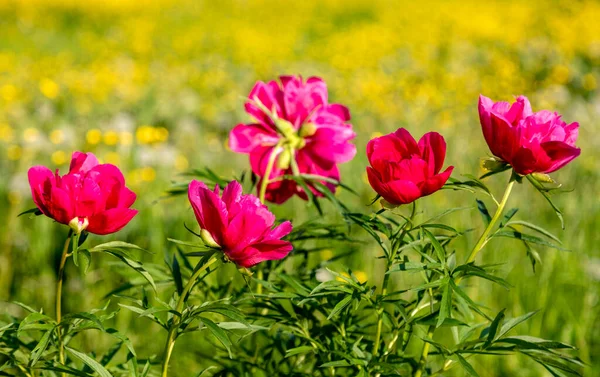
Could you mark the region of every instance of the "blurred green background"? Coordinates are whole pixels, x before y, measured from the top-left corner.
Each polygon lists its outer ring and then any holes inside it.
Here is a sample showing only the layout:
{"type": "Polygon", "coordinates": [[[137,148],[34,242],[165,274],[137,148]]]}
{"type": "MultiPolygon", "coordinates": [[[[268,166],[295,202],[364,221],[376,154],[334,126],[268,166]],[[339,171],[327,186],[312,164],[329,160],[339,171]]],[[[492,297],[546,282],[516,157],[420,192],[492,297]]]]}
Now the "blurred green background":
{"type": "MultiPolygon", "coordinates": [[[[57,260],[67,229],[46,218],[15,217],[32,206],[26,172],[35,163],[66,171],[72,150],[90,151],[122,169],[131,188],[138,193],[139,215],[121,233],[108,237],[90,236],[90,245],[114,238],[134,242],[155,252],[146,262],[162,263],[167,237],[190,239],[182,224],[194,222],[184,197],[155,202],[182,170],[206,166],[228,177],[248,169],[247,157],[226,150],[226,139],[230,128],[249,119],[243,110],[244,99],[256,80],[271,80],[282,74],[318,75],[327,82],[331,101],[348,105],[357,134],[358,157],[341,167],[343,181],[357,190],[361,197],[344,196],[353,210],[367,212],[373,193],[365,180],[365,144],[372,136],[405,127],[418,137],[431,129],[443,133],[448,143],[447,163],[456,166],[454,175],[479,172],[479,158],[489,155],[478,124],[477,99],[480,92],[496,100],[509,100],[520,93],[529,96],[535,110],[548,109],[559,111],[567,122],[579,121],[581,157],[553,176],[572,192],[554,197],[568,224],[565,232],[545,201],[528,185],[520,185],[508,205],[522,207],[517,217],[535,222],[558,234],[572,253],[538,249],[543,260],[534,274],[521,244],[504,241],[491,242],[481,257],[487,262],[506,262],[504,270],[515,287],[509,291],[489,285],[472,287],[470,292],[496,312],[505,307],[510,317],[541,308],[540,314],[518,328],[520,333],[565,341],[578,346],[583,360],[592,364],[586,375],[600,375],[600,221],[599,212],[600,174],[598,170],[600,95],[600,3],[593,1],[355,1],[201,1],[5,0],[0,2],[0,275],[0,301],[18,300],[52,313],[57,260]]],[[[66,311],[82,311],[103,305],[105,294],[123,279],[110,268],[112,260],[96,260],[85,278],[75,269],[68,269],[66,311]]],[[[122,311],[116,325],[131,337],[140,355],[159,354],[166,335],[148,321],[122,311]]],[[[471,361],[481,376],[544,376],[544,369],[518,357],[502,358],[480,357],[471,361]]],[[[374,259],[380,251],[371,245],[337,266],[354,268],[375,285],[380,285],[381,267],[374,259]]],[[[421,209],[431,215],[447,208],[474,204],[474,198],[463,192],[443,192],[421,200],[421,209]]],[[[297,222],[314,215],[315,211],[296,198],[274,211],[297,222]]],[[[177,376],[187,376],[199,368],[192,350],[189,355],[175,354],[177,376]]],[[[482,224],[475,210],[448,218],[461,230],[482,224]]],[[[191,351],[201,334],[182,339],[178,347],[191,351]]],[[[489,184],[499,194],[508,176],[489,178],[489,184]]],[[[21,314],[17,307],[0,302],[0,313],[21,314]]],[[[220,279],[239,279],[232,268],[224,268],[220,279]]],[[[474,243],[474,234],[463,240],[464,247],[474,243]]],[[[459,257],[468,254],[457,245],[459,257]]],[[[89,338],[90,345],[101,341],[89,338]]]]}

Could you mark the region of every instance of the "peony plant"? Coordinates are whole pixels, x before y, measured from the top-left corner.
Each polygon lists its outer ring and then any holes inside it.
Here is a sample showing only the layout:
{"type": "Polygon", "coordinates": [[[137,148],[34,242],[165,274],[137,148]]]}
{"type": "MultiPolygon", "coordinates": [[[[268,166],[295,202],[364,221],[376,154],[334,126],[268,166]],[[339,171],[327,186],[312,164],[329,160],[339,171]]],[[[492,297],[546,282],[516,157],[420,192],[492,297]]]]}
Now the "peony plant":
{"type": "Polygon", "coordinates": [[[167,265],[153,272],[161,274],[161,287],[155,285],[153,275],[131,254],[141,248],[118,240],[88,248],[82,246],[88,232],[103,235],[120,231],[135,215],[135,194],[127,188],[121,172],[114,166],[100,163],[91,153],[74,152],[69,173],[62,176],[43,167],[32,167],[29,174],[35,214],[43,214],[70,228],[58,273],[55,318],[44,314],[44,309],[18,304],[31,313],[0,329],[0,354],[4,357],[0,372],[26,376],[180,376],[178,355],[200,350],[183,349],[176,340],[193,332],[200,332],[212,351],[200,358],[198,376],[444,376],[462,367],[458,375],[479,376],[471,361],[483,355],[524,355],[555,376],[582,375],[583,365],[570,345],[529,335],[514,335],[516,327],[536,313],[492,312],[471,296],[468,287],[485,281],[511,288],[496,266],[476,262],[489,243],[501,243],[508,254],[514,249],[510,242],[522,243],[534,266],[539,257],[533,247],[564,248],[549,230],[516,218],[517,208],[506,209],[514,187],[528,180],[564,219],[548,194],[557,186],[547,174],[563,168],[581,153],[576,144],[578,123],[565,124],[558,114],[547,111],[532,112],[528,99],[520,95],[513,104],[479,97],[479,115],[484,137],[494,157],[483,159],[484,174],[479,178],[466,174],[456,179],[453,165],[445,168],[447,142],[438,132],[428,132],[418,141],[404,128],[368,141],[366,175],[375,195],[372,211],[350,207],[333,194],[338,188],[355,192],[341,182],[337,164],[351,160],[356,152],[348,108],[328,102],[327,87],[322,79],[283,75],[279,81],[255,84],[245,108],[255,121],[235,126],[228,142],[233,151],[250,155],[251,180],[228,179],[208,170],[194,170],[199,179],[172,188],[171,194],[186,193],[198,226],[186,227],[195,241],[169,239],[181,252],[165,255],[167,265]],[[62,279],[68,257],[87,268],[93,252],[103,252],[116,257],[146,280],[144,284],[125,284],[114,291],[122,306],[165,332],[163,352],[158,355],[138,355],[126,333],[105,326],[118,313],[104,309],[61,315],[62,279]],[[418,203],[431,195],[444,195],[444,190],[457,190],[473,195],[483,223],[454,226],[441,220],[463,208],[450,208],[431,214],[418,209],[418,203]],[[337,211],[344,221],[330,222],[324,217],[302,222],[277,218],[266,203],[282,204],[294,196],[307,200],[321,213],[337,211]],[[366,280],[343,265],[344,258],[356,253],[365,253],[384,262],[384,273],[366,280]],[[116,345],[103,353],[74,341],[78,334],[91,327],[116,338],[116,345]],[[228,273],[218,266],[233,263],[246,284],[217,285],[211,276],[228,273]],[[508,186],[499,200],[483,180],[508,173],[508,186]],[[324,249],[340,251],[324,258],[318,252],[324,249]],[[252,191],[257,181],[257,195],[246,193],[252,191]],[[116,358],[123,345],[126,354],[116,358]]]}

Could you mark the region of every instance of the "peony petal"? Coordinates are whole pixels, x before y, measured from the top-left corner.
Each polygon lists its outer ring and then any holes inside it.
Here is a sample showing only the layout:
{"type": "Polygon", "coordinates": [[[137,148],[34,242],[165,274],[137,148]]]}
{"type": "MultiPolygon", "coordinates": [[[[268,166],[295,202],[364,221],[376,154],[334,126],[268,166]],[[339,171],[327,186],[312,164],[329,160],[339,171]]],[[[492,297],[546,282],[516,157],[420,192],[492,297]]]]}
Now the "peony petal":
{"type": "Polygon", "coordinates": [[[230,132],[228,144],[231,150],[238,153],[249,153],[258,147],[263,146],[273,146],[279,141],[279,137],[274,129],[265,126],[260,124],[239,124],[230,132]]]}
{"type": "Polygon", "coordinates": [[[356,155],[356,146],[350,142],[356,135],[351,128],[345,127],[319,127],[314,135],[307,139],[307,143],[303,150],[309,152],[313,159],[331,163],[342,163],[350,161],[356,155]]]}
{"type": "Polygon", "coordinates": [[[542,143],[541,146],[551,160],[552,162],[550,167],[543,171],[545,173],[550,173],[555,171],[561,168],[567,164],[580,155],[581,151],[579,148],[572,147],[566,143],[554,141],[550,142],[542,143]]]}
{"type": "Polygon", "coordinates": [[[266,83],[260,81],[255,84],[248,97],[249,101],[245,105],[246,112],[252,116],[267,128],[275,129],[273,122],[269,115],[264,113],[254,102],[258,100],[270,111],[275,111],[279,117],[285,117],[283,106],[283,94],[279,84],[275,81],[273,81],[266,83]]]}
{"type": "Polygon", "coordinates": [[[230,250],[234,253],[260,240],[263,236],[271,227],[275,220],[275,216],[270,212],[266,206],[262,205],[256,206],[254,201],[249,205],[242,204],[238,213],[230,222],[225,234],[224,245],[226,249],[230,250]]]}
{"type": "Polygon", "coordinates": [[[72,159],[70,165],[69,173],[87,172],[99,164],[98,160],[93,153],[85,153],[77,151],[72,154],[72,159]]]}
{"type": "Polygon", "coordinates": [[[446,152],[446,143],[443,137],[438,132],[428,132],[420,139],[418,144],[423,160],[427,162],[430,176],[437,174],[442,168],[444,163],[446,152]]]}
{"type": "Polygon", "coordinates": [[[28,178],[33,200],[39,210],[46,216],[50,216],[48,200],[50,199],[50,191],[55,182],[53,173],[48,168],[41,166],[34,166],[28,170],[28,178]]]}
{"type": "Polygon", "coordinates": [[[413,202],[421,196],[421,192],[415,183],[408,181],[399,180],[387,182],[382,182],[378,174],[374,169],[367,167],[367,173],[369,181],[373,189],[388,202],[395,205],[406,204],[413,202]]]}
{"type": "MultiPolygon", "coordinates": [[[[267,189],[265,197],[266,201],[277,204],[282,204],[291,198],[292,196],[300,191],[295,181],[291,180],[280,180],[275,182],[267,184],[267,189]]],[[[257,184],[259,189],[262,181],[262,180],[257,184]]]]}
{"type": "Polygon", "coordinates": [[[207,230],[213,237],[218,244],[222,245],[224,240],[224,236],[228,220],[228,212],[224,202],[202,182],[196,180],[192,180],[189,185],[188,193],[188,197],[194,211],[197,220],[201,228],[207,230]]]}
{"type": "Polygon", "coordinates": [[[123,208],[128,208],[132,205],[133,205],[137,197],[137,195],[131,190],[126,187],[124,187],[119,193],[118,207],[123,208]]]}
{"type": "Polygon", "coordinates": [[[275,227],[275,228],[266,234],[264,240],[271,240],[280,239],[285,236],[289,234],[292,231],[293,227],[290,221],[284,221],[284,222],[275,227]]]}
{"type": "Polygon", "coordinates": [[[120,230],[129,223],[138,212],[137,210],[125,208],[114,208],[106,211],[95,214],[89,218],[89,225],[87,229],[91,233],[102,235],[110,234],[120,230]]]}
{"type": "Polygon", "coordinates": [[[246,248],[240,253],[234,256],[230,254],[228,256],[233,262],[242,267],[248,268],[264,261],[273,260],[279,260],[284,258],[294,249],[290,242],[279,240],[273,240],[256,244],[246,248]]]}
{"type": "Polygon", "coordinates": [[[449,178],[452,172],[454,167],[450,165],[446,170],[439,174],[430,177],[421,184],[419,186],[423,197],[431,194],[437,191],[442,188],[449,178]]]}
{"type": "Polygon", "coordinates": [[[510,163],[517,174],[526,175],[536,172],[544,172],[551,166],[552,162],[545,152],[538,143],[533,143],[526,147],[520,147],[514,155],[510,163]]]}
{"type": "MultiPolygon", "coordinates": [[[[250,164],[253,172],[260,177],[264,176],[266,172],[269,161],[272,153],[277,153],[277,155],[282,152],[282,148],[275,149],[275,147],[262,147],[262,146],[254,149],[250,154],[250,164]]],[[[277,168],[276,159],[271,171],[270,179],[280,176],[284,174],[283,170],[277,168]]]]}
{"type": "Polygon", "coordinates": [[[297,128],[304,122],[309,115],[319,108],[327,105],[328,96],[327,91],[327,87],[325,83],[322,79],[315,77],[309,78],[306,83],[302,83],[302,78],[298,76],[285,76],[281,78],[283,85],[283,98],[287,115],[287,119],[297,128]]]}
{"type": "Polygon", "coordinates": [[[66,191],[58,187],[55,186],[51,188],[50,195],[50,199],[47,203],[50,216],[58,222],[64,224],[68,224],[71,220],[77,216],[75,212],[75,204],[72,199],[70,194],[66,191]]]}
{"type": "Polygon", "coordinates": [[[420,152],[417,143],[407,130],[401,128],[394,133],[375,138],[369,141],[367,145],[367,156],[372,167],[379,170],[384,168],[388,161],[400,161],[403,159],[411,157],[414,153],[420,155],[420,152]]]}

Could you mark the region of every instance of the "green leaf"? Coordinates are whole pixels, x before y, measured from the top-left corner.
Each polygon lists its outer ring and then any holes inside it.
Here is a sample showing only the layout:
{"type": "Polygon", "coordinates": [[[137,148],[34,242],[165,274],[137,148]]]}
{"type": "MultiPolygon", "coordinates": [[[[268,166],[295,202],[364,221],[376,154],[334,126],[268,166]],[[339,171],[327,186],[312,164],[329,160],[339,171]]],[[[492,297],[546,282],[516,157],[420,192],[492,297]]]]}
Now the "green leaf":
{"type": "Polygon", "coordinates": [[[485,331],[484,329],[484,333],[485,333],[487,329],[487,338],[485,343],[485,347],[487,347],[492,344],[492,343],[496,337],[496,334],[505,317],[505,313],[504,313],[506,309],[502,309],[496,316],[490,325],[485,331]]]}
{"type": "Polygon", "coordinates": [[[178,295],[181,295],[183,291],[183,282],[180,268],[179,263],[175,254],[173,254],[173,257],[171,266],[171,270],[174,281],[175,282],[176,288],[178,295]]]}
{"type": "Polygon", "coordinates": [[[508,230],[504,229],[493,234],[492,237],[503,237],[512,238],[523,241],[527,242],[541,245],[556,249],[562,251],[571,251],[561,246],[545,240],[541,238],[523,233],[515,230],[508,230]]]}
{"type": "Polygon", "coordinates": [[[71,313],[64,316],[62,322],[61,320],[61,324],[66,323],[73,322],[77,319],[91,322],[95,324],[100,331],[105,331],[104,327],[102,323],[99,319],[98,317],[93,314],[84,312],[79,312],[81,313],[71,313]]]}
{"type": "Polygon", "coordinates": [[[479,306],[463,291],[460,287],[456,285],[453,279],[450,279],[449,283],[450,283],[451,287],[458,297],[462,298],[468,305],[471,308],[476,312],[485,318],[491,320],[489,316],[479,309],[479,306]]]}
{"type": "Polygon", "coordinates": [[[446,254],[444,249],[434,235],[428,230],[424,228],[423,229],[424,233],[430,241],[433,247],[436,252],[439,262],[442,264],[442,268],[445,268],[446,260],[446,254]]]}
{"type": "Polygon", "coordinates": [[[539,182],[531,175],[527,175],[526,177],[529,181],[534,187],[546,200],[550,205],[561,222],[561,226],[564,231],[565,228],[565,224],[563,215],[561,211],[552,201],[546,190],[543,185],[539,182]]]}
{"type": "Polygon", "coordinates": [[[407,261],[406,262],[398,264],[393,265],[387,273],[402,271],[416,271],[435,270],[440,268],[443,266],[439,263],[427,263],[407,261]]]}
{"type": "Polygon", "coordinates": [[[351,302],[353,298],[353,296],[349,295],[343,299],[335,305],[335,306],[327,318],[329,320],[339,313],[348,306],[351,302]]]}
{"type": "Polygon", "coordinates": [[[348,367],[353,365],[346,360],[336,360],[338,361],[333,361],[325,363],[319,366],[320,368],[333,367],[348,367]]]}
{"type": "Polygon", "coordinates": [[[53,328],[45,332],[44,334],[34,349],[32,350],[30,358],[30,366],[34,366],[38,361],[43,353],[48,347],[50,340],[55,328],[53,328]]]}
{"type": "Polygon", "coordinates": [[[121,241],[111,241],[96,246],[89,250],[92,252],[96,252],[115,249],[131,249],[143,251],[148,252],[148,251],[134,244],[128,243],[121,241]]]}
{"type": "Polygon", "coordinates": [[[79,262],[79,266],[81,270],[84,274],[87,274],[89,267],[91,263],[91,255],[89,251],[85,249],[81,249],[77,251],[79,262]]]}
{"type": "Polygon", "coordinates": [[[227,350],[231,359],[232,357],[231,348],[232,344],[225,331],[212,321],[206,318],[202,318],[203,323],[215,337],[227,350]]]}
{"type": "Polygon", "coordinates": [[[130,267],[148,281],[156,293],[156,286],[154,281],[152,277],[148,271],[143,267],[142,263],[137,261],[133,260],[121,253],[116,250],[105,250],[103,251],[118,258],[123,261],[126,265],[130,267]]]}
{"type": "Polygon", "coordinates": [[[436,328],[441,326],[446,318],[450,318],[452,309],[452,290],[451,285],[448,280],[450,279],[446,277],[442,286],[443,292],[442,298],[439,311],[437,325],[436,323],[436,328]]]}
{"type": "Polygon", "coordinates": [[[507,225],[508,225],[508,223],[512,218],[518,212],[518,208],[512,208],[504,215],[502,220],[500,223],[499,228],[501,228],[507,225]]]}
{"type": "Polygon", "coordinates": [[[301,346],[299,347],[293,348],[286,351],[285,358],[290,357],[295,355],[302,354],[310,353],[314,352],[314,348],[310,346],[301,346]]]}
{"type": "Polygon", "coordinates": [[[561,243],[562,243],[560,239],[556,236],[550,232],[543,228],[537,225],[525,221],[521,221],[515,220],[517,221],[512,221],[507,224],[508,225],[518,225],[526,227],[539,233],[555,241],[560,244],[561,243]]]}
{"type": "Polygon", "coordinates": [[[521,323],[527,320],[532,317],[540,311],[538,310],[527,313],[527,314],[508,320],[504,323],[497,336],[497,338],[501,338],[503,336],[515,327],[521,323]]]}
{"type": "Polygon", "coordinates": [[[496,340],[496,343],[505,343],[514,344],[519,349],[527,350],[530,349],[575,349],[575,347],[562,342],[547,340],[535,337],[529,336],[513,336],[511,337],[501,338],[496,340]]]}
{"type": "Polygon", "coordinates": [[[459,362],[468,375],[474,377],[480,377],[471,365],[464,357],[459,354],[455,354],[459,362]]]}
{"type": "Polygon", "coordinates": [[[491,215],[490,215],[484,202],[478,199],[476,199],[478,211],[479,211],[483,219],[486,226],[490,224],[491,220],[491,215]]]}
{"type": "Polygon", "coordinates": [[[19,217],[27,214],[31,214],[30,218],[32,218],[35,216],[39,216],[43,214],[37,207],[36,208],[32,208],[28,210],[26,210],[18,214],[17,217],[19,217]]]}
{"type": "Polygon", "coordinates": [[[102,377],[113,377],[111,373],[107,370],[98,362],[94,359],[83,353],[73,349],[69,347],[64,348],[75,358],[79,360],[91,368],[94,372],[98,373],[102,377]]]}

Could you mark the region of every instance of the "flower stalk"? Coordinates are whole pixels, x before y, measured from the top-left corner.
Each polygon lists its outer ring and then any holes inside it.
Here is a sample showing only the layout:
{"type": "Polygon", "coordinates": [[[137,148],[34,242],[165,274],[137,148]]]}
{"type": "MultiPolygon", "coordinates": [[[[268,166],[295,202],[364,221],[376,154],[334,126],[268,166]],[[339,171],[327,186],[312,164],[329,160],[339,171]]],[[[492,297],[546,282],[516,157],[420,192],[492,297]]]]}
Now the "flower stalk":
{"type": "MultiPolygon", "coordinates": [[[[390,276],[389,271],[396,257],[397,252],[400,247],[405,236],[412,224],[416,211],[416,200],[412,205],[411,215],[405,224],[399,228],[398,232],[401,232],[399,236],[392,241],[392,251],[388,258],[386,268],[386,272],[383,279],[381,297],[384,298],[388,291],[389,279],[390,276]]],[[[378,354],[383,326],[383,307],[378,312],[379,317],[377,325],[376,333],[373,351],[373,356],[377,356],[378,354]]]]}
{"type": "Polygon", "coordinates": [[[483,248],[488,241],[488,237],[495,225],[502,215],[507,203],[509,197],[516,181],[515,177],[513,172],[506,188],[502,198],[491,220],[484,231],[481,235],[471,252],[466,262],[467,264],[473,262],[478,254],[483,248]]]}
{"type": "MultiPolygon", "coordinates": [[[[60,325],[62,318],[62,292],[64,276],[64,272],[67,260],[70,255],[69,252],[69,246],[73,237],[73,232],[74,231],[70,230],[64,245],[59,266],[55,300],[55,306],[56,320],[59,325],[57,328],[57,332],[59,353],[59,361],[63,366],[65,362],[64,346],[62,338],[62,333],[60,325]]],[[[65,376],[64,372],[62,375],[65,376]]]]}
{"type": "MultiPolygon", "coordinates": [[[[430,349],[431,344],[429,342],[425,342],[422,350],[417,369],[415,372],[414,377],[421,377],[423,373],[426,363],[430,349]]],[[[428,328],[427,334],[427,338],[431,339],[433,336],[435,328],[435,326],[431,325],[428,328]]]]}
{"type": "MultiPolygon", "coordinates": [[[[215,252],[205,264],[197,268],[189,279],[180,296],[175,309],[178,313],[182,313],[185,304],[189,295],[201,273],[207,269],[218,260],[215,252]]],[[[177,337],[177,333],[181,321],[179,316],[174,316],[170,327],[166,342],[163,360],[162,371],[161,377],[168,377],[168,366],[177,337]]]]}

